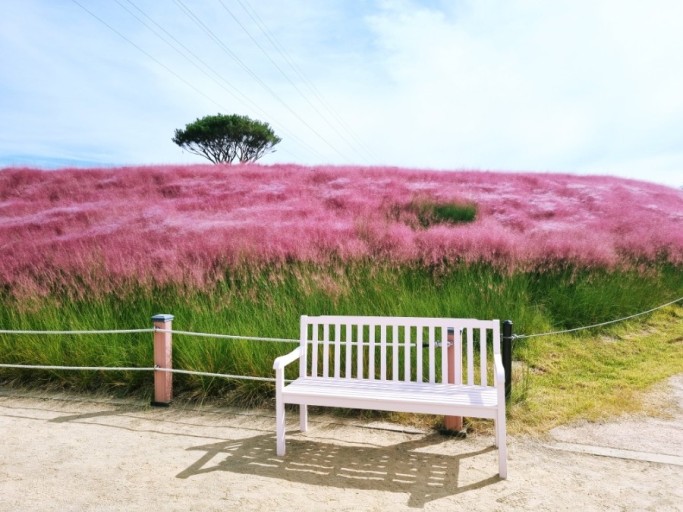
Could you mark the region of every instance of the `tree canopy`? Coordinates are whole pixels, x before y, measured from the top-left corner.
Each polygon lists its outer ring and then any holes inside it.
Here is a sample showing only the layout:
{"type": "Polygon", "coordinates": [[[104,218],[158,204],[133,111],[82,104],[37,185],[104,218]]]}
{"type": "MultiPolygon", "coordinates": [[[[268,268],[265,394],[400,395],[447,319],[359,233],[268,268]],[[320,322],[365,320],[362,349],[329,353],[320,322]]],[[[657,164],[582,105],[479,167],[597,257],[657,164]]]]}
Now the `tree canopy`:
{"type": "Polygon", "coordinates": [[[281,141],[268,124],[248,117],[234,114],[230,115],[217,114],[206,116],[186,125],[184,129],[176,129],[172,141],[182,148],[190,152],[204,157],[214,163],[231,163],[236,160],[242,163],[255,161],[270,152],[274,151],[273,147],[281,141]]]}

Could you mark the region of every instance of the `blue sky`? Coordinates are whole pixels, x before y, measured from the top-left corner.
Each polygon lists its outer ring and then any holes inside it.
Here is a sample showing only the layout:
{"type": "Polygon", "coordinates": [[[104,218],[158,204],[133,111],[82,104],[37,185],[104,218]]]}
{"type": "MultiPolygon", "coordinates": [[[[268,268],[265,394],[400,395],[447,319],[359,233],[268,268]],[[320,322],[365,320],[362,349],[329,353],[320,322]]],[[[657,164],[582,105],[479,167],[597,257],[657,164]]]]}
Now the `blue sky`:
{"type": "Polygon", "coordinates": [[[683,187],[683,3],[679,0],[553,0],[393,0],[287,0],[3,0],[0,34],[0,166],[20,164],[50,167],[202,162],[171,143],[174,130],[202,116],[219,112],[244,114],[270,123],[283,140],[277,151],[261,160],[266,163],[391,165],[422,168],[549,171],[616,175],[683,187]]]}

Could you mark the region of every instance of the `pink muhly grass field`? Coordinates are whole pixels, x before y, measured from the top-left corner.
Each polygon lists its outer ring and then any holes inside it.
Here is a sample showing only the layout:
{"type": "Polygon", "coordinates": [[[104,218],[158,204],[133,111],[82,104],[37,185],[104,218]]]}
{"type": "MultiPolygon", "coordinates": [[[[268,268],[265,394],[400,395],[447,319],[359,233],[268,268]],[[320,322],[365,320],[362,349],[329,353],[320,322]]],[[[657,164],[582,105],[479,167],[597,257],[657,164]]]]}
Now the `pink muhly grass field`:
{"type": "Polygon", "coordinates": [[[475,172],[471,171],[446,172],[382,168],[306,167],[291,165],[246,165],[227,168],[209,165],[194,165],[51,171],[11,168],[0,171],[0,284],[39,293],[55,283],[79,283],[100,288],[132,281],[205,285],[219,278],[229,267],[298,261],[316,263],[365,260],[404,264],[438,265],[459,262],[484,262],[510,270],[541,270],[567,264],[606,268],[656,262],[683,263],[683,191],[649,183],[615,178],[551,174],[475,172]],[[411,202],[427,198],[436,201],[477,204],[477,220],[464,224],[437,224],[423,230],[404,220],[411,202]]]}

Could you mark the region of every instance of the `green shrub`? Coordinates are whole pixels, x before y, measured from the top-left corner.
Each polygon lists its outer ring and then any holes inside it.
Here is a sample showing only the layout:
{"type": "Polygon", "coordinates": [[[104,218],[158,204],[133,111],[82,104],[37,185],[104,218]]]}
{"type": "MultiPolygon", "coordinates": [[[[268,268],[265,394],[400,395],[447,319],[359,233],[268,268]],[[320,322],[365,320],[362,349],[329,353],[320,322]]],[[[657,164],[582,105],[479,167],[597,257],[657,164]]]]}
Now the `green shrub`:
{"type": "Polygon", "coordinates": [[[429,199],[423,199],[419,200],[415,200],[408,204],[406,210],[411,213],[414,214],[420,227],[425,229],[433,225],[440,224],[456,224],[469,223],[476,220],[477,208],[474,203],[466,202],[439,202],[429,199]]]}

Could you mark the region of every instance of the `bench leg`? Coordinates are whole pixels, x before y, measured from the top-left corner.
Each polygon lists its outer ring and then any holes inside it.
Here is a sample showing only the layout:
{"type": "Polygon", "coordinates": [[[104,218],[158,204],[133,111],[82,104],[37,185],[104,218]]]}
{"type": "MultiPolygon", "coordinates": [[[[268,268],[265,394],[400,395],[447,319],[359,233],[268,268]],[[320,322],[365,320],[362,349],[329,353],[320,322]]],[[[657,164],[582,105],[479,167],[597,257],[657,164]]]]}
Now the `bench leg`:
{"type": "Polygon", "coordinates": [[[276,450],[277,456],[285,456],[285,409],[283,401],[277,397],[276,400],[276,450]]]}
{"type": "Polygon", "coordinates": [[[498,449],[499,461],[499,475],[501,479],[507,479],[507,455],[506,432],[506,424],[505,407],[498,411],[498,417],[495,421],[496,441],[496,445],[498,449]]]}
{"type": "Polygon", "coordinates": [[[308,428],[308,418],[307,405],[301,404],[300,407],[300,428],[301,432],[307,432],[308,428]]]}

